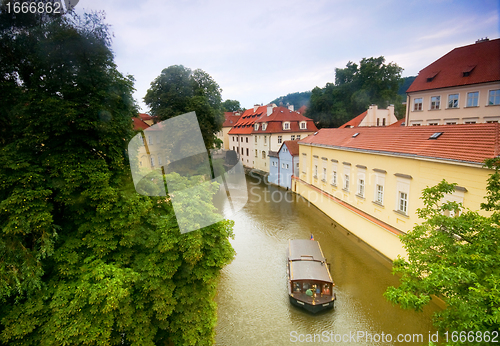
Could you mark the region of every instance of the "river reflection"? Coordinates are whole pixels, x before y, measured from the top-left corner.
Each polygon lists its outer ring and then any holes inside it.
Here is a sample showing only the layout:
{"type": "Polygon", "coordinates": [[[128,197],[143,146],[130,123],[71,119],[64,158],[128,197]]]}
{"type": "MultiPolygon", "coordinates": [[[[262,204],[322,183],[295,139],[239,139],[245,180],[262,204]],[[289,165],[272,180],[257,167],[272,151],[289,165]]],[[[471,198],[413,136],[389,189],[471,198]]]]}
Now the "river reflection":
{"type": "Polygon", "coordinates": [[[298,339],[301,334],[321,334],[323,340],[306,344],[322,344],[351,345],[353,339],[344,338],[344,343],[338,339],[343,335],[350,336],[359,332],[371,333],[373,340],[359,339],[358,345],[427,345],[429,332],[435,332],[431,322],[431,313],[438,307],[432,306],[419,313],[405,311],[391,305],[382,295],[387,286],[398,284],[397,278],[392,275],[390,262],[345,230],[300,196],[273,186],[266,185],[258,178],[247,177],[249,192],[249,201],[243,209],[231,217],[235,222],[234,228],[235,238],[231,242],[237,253],[235,260],[223,269],[216,299],[218,306],[217,345],[231,346],[248,345],[292,345],[301,344],[298,339]],[[334,290],[337,296],[335,309],[316,315],[312,315],[290,304],[287,296],[286,255],[289,239],[308,239],[311,233],[320,242],[324,255],[331,264],[331,272],[336,286],[334,290]],[[396,342],[397,334],[409,334],[407,341],[414,334],[422,334],[423,342],[396,342]],[[379,340],[383,332],[386,341],[379,340]],[[388,333],[393,341],[388,343],[388,333]],[[339,334],[335,343],[335,334],[339,334]]]}

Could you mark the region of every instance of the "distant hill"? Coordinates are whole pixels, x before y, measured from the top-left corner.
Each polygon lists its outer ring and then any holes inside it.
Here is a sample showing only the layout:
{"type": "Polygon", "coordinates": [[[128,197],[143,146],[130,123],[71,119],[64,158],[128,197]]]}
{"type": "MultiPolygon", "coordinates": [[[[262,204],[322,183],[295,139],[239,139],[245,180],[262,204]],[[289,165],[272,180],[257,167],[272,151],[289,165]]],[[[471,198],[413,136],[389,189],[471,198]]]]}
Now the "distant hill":
{"type": "Polygon", "coordinates": [[[399,95],[403,96],[405,101],[406,101],[406,91],[410,86],[413,82],[415,80],[416,76],[412,76],[408,77],[403,77],[403,83],[398,90],[398,95],[399,95]]]}
{"type": "Polygon", "coordinates": [[[308,91],[304,92],[297,92],[289,94],[285,96],[281,96],[270,102],[270,103],[274,103],[279,106],[281,104],[285,107],[287,103],[294,106],[295,111],[296,110],[305,105],[305,106],[309,106],[309,103],[311,95],[311,91],[308,91]]]}

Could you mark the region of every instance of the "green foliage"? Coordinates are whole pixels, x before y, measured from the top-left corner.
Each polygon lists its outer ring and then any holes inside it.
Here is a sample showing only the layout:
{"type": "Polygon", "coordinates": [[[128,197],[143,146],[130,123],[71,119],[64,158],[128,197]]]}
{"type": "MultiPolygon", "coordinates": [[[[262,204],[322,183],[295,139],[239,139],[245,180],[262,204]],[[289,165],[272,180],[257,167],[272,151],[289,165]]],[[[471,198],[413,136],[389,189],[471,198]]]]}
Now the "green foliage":
{"type": "Polygon", "coordinates": [[[214,144],[215,134],[221,130],[224,119],[221,96],[221,90],[219,86],[212,77],[199,68],[193,71],[181,65],[173,65],[163,70],[159,76],[153,81],[144,98],[144,102],[150,107],[152,115],[156,116],[159,122],[188,112],[195,111],[197,116],[205,144],[207,148],[213,148],[214,144]]]}
{"type": "Polygon", "coordinates": [[[233,112],[238,111],[242,109],[239,101],[227,99],[222,104],[222,108],[224,112],[233,112]]]}
{"type": "Polygon", "coordinates": [[[310,102],[306,115],[314,120],[318,127],[338,127],[363,112],[372,104],[376,104],[381,108],[385,108],[390,104],[401,103],[402,99],[397,93],[401,80],[402,68],[393,63],[386,64],[383,56],[376,58],[363,58],[358,65],[349,61],[344,69],[335,69],[335,84],[327,83],[324,88],[317,87],[312,90],[310,102]]]}
{"type": "Polygon", "coordinates": [[[305,92],[298,92],[287,94],[286,96],[282,96],[270,102],[271,103],[277,104],[278,106],[282,105],[285,106],[288,104],[293,105],[295,110],[297,110],[301,107],[304,106],[308,107],[310,102],[311,95],[311,91],[307,91],[305,92]]]}
{"type": "Polygon", "coordinates": [[[405,309],[413,309],[418,311],[431,300],[433,295],[439,296],[446,304],[446,309],[435,314],[435,325],[442,331],[491,331],[500,329],[500,270],[498,264],[500,260],[498,215],[500,208],[499,204],[500,176],[498,172],[500,161],[496,159],[488,160],[486,165],[495,170],[489,179],[487,187],[487,203],[482,205],[482,209],[494,211],[491,217],[487,217],[471,210],[462,210],[462,206],[455,202],[445,201],[444,196],[453,192],[455,184],[450,184],[444,181],[433,187],[424,189],[423,194],[424,208],[418,210],[418,215],[425,221],[400,238],[409,254],[407,259],[399,258],[394,261],[393,272],[401,276],[399,288],[389,287],[385,294],[387,299],[405,309]],[[457,216],[449,217],[459,210],[463,211],[457,216]]]}
{"type": "Polygon", "coordinates": [[[406,92],[416,78],[416,76],[412,76],[408,77],[404,77],[402,78],[402,82],[400,86],[398,91],[398,95],[401,95],[406,101],[406,92]]]}
{"type": "MultiPolygon", "coordinates": [[[[234,252],[228,240],[232,235],[232,221],[223,221],[200,230],[181,235],[169,199],[137,195],[132,183],[125,150],[133,134],[131,118],[138,113],[132,98],[133,79],[117,72],[110,47],[108,27],[100,14],[88,14],[81,18],[76,16],[12,18],[2,11],[0,21],[0,90],[5,97],[0,98],[0,121],[1,125],[0,162],[0,345],[158,345],[170,342],[186,345],[208,345],[213,343],[216,308],[213,301],[219,270],[233,258],[234,252]]],[[[193,195],[200,205],[210,205],[214,185],[193,195]]],[[[205,76],[201,73],[194,77],[199,86],[198,97],[210,90],[211,84],[205,85],[205,76]]],[[[177,177],[179,184],[185,184],[182,177],[177,177]]]]}

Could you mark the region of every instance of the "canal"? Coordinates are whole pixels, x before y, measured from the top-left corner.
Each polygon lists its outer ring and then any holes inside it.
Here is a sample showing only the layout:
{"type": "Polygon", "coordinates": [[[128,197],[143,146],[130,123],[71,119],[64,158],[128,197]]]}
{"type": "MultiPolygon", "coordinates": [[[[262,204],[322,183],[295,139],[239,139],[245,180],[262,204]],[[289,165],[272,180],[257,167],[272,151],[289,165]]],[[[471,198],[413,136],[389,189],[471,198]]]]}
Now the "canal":
{"type": "Polygon", "coordinates": [[[216,301],[218,305],[218,324],[216,328],[216,344],[227,346],[319,344],[352,345],[428,345],[429,333],[436,333],[430,319],[437,306],[430,306],[420,313],[405,311],[396,306],[392,306],[382,295],[389,285],[398,285],[398,279],[391,274],[391,263],[298,195],[264,183],[262,179],[247,176],[249,199],[245,207],[233,216],[235,238],[231,242],[237,254],[233,262],[222,270],[216,301]],[[331,272],[336,286],[334,290],[337,296],[335,309],[316,315],[312,315],[290,304],[287,296],[286,253],[289,239],[309,239],[311,234],[320,242],[324,255],[331,264],[331,272]],[[397,342],[398,335],[409,342],[397,342]],[[315,336],[317,342],[306,342],[315,336]]]}

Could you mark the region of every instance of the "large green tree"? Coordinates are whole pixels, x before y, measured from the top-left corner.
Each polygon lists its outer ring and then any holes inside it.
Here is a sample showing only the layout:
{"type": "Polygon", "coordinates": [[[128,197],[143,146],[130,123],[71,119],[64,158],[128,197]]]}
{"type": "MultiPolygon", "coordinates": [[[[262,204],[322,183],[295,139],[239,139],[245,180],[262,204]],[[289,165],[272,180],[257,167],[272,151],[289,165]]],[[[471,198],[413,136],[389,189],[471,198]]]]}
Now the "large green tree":
{"type": "Polygon", "coordinates": [[[222,104],[223,111],[228,112],[233,112],[241,110],[242,108],[239,101],[235,100],[227,99],[222,104]]]}
{"type": "Polygon", "coordinates": [[[402,98],[398,94],[401,77],[402,68],[394,63],[385,64],[385,59],[383,56],[376,58],[363,58],[358,65],[349,61],[344,69],[335,68],[335,83],[327,83],[324,88],[317,87],[312,90],[310,102],[310,106],[307,111],[306,116],[312,118],[319,127],[338,127],[363,112],[372,104],[376,104],[381,108],[386,108],[389,104],[402,103],[402,98]]]}
{"type": "MultiPolygon", "coordinates": [[[[440,330],[449,332],[448,339],[453,342],[451,332],[456,331],[477,332],[498,331],[500,327],[500,200],[500,158],[487,160],[486,166],[494,170],[488,181],[486,202],[481,205],[482,210],[492,211],[491,216],[482,216],[477,211],[464,210],[460,204],[446,200],[445,195],[454,192],[454,185],[444,181],[433,187],[426,188],[423,193],[424,208],[418,210],[418,214],[424,221],[401,238],[408,255],[407,259],[399,258],[394,261],[393,272],[400,275],[400,287],[389,287],[385,295],[391,302],[399,304],[402,308],[420,310],[436,295],[446,302],[446,309],[435,314],[435,324],[440,330]]],[[[466,339],[466,344],[476,344],[477,338],[466,339]]]]}
{"type": "Polygon", "coordinates": [[[213,148],[215,140],[215,134],[221,130],[224,119],[221,95],[221,89],[212,77],[204,71],[200,69],[192,70],[181,65],[174,65],[164,69],[158,77],[153,81],[144,98],[144,102],[150,107],[152,114],[160,121],[168,119],[188,112],[195,111],[202,133],[205,144],[207,148],[213,148]]]}
{"type": "MultiPolygon", "coordinates": [[[[141,196],[136,192],[131,180],[126,151],[128,140],[134,135],[130,118],[138,113],[132,97],[133,79],[118,73],[110,48],[109,29],[99,14],[48,16],[8,13],[3,6],[0,13],[0,136],[0,345],[163,345],[170,341],[177,345],[208,345],[213,343],[216,308],[213,300],[219,269],[232,259],[234,252],[228,240],[232,233],[231,221],[223,221],[200,230],[181,235],[170,202],[166,198],[141,196]]],[[[199,186],[192,198],[209,207],[216,186],[205,188],[193,178],[174,177],[179,184],[199,186]]]]}

